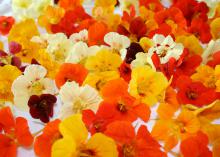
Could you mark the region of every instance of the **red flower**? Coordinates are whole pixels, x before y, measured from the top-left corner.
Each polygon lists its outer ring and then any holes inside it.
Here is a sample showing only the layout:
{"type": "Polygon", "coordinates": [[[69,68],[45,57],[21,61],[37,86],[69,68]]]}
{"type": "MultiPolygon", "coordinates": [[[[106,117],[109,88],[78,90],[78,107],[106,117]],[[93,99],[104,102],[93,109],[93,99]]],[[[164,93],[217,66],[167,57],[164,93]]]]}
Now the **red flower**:
{"type": "Polygon", "coordinates": [[[108,125],[107,129],[105,132],[106,135],[114,139],[118,145],[119,157],[166,157],[167,155],[163,152],[160,150],[160,146],[157,141],[153,138],[147,129],[146,126],[141,126],[138,130],[136,135],[135,131],[131,123],[123,121],[116,121],[108,125]]]}
{"type": "Polygon", "coordinates": [[[21,69],[21,62],[20,58],[11,54],[9,54],[1,50],[0,51],[0,66],[8,65],[12,65],[17,67],[17,68],[21,69]]]}
{"type": "Polygon", "coordinates": [[[41,121],[45,123],[49,122],[49,118],[53,116],[53,107],[57,100],[55,96],[50,94],[43,94],[39,96],[36,95],[32,95],[29,100],[28,103],[28,105],[30,109],[30,113],[32,117],[36,119],[40,119],[41,121]]]}
{"type": "Polygon", "coordinates": [[[128,64],[125,62],[123,62],[120,67],[119,69],[120,73],[120,75],[125,81],[129,82],[131,78],[131,71],[130,64],[128,64]]]}
{"type": "Polygon", "coordinates": [[[22,47],[19,43],[15,42],[13,42],[13,41],[9,43],[9,50],[11,54],[15,54],[20,52],[22,49],[22,47]]]}
{"type": "Polygon", "coordinates": [[[207,65],[208,65],[214,68],[215,66],[220,64],[220,51],[219,51],[215,53],[214,53],[212,57],[212,60],[208,61],[207,65]]]}
{"type": "Polygon", "coordinates": [[[204,20],[200,19],[193,19],[189,28],[188,27],[188,32],[191,33],[192,33],[197,37],[198,37],[201,42],[204,43],[208,43],[212,38],[212,36],[210,32],[210,27],[208,23],[204,22],[204,20]]]}
{"type": "Polygon", "coordinates": [[[205,105],[208,105],[217,99],[217,95],[214,89],[211,89],[206,87],[200,82],[192,82],[192,79],[191,81],[190,77],[182,75],[182,76],[179,77],[176,83],[176,85],[178,89],[177,98],[180,104],[191,104],[196,106],[201,107],[205,105]]]}
{"type": "Polygon", "coordinates": [[[157,34],[161,34],[165,36],[172,35],[170,36],[174,36],[172,34],[172,30],[171,26],[167,25],[169,24],[164,23],[162,24],[161,24],[159,28],[151,31],[149,32],[148,37],[153,38],[154,35],[157,34]]]}
{"type": "Polygon", "coordinates": [[[4,131],[4,135],[3,133],[0,133],[0,156],[3,157],[16,157],[17,151],[16,151],[18,146],[22,146],[27,147],[31,146],[33,142],[33,137],[30,132],[29,129],[27,121],[24,118],[20,117],[14,118],[11,111],[9,107],[5,107],[0,110],[0,131],[2,130],[4,131]]]}
{"type": "Polygon", "coordinates": [[[191,137],[190,137],[186,139],[181,142],[180,147],[181,152],[184,157],[196,157],[200,156],[205,157],[212,157],[212,152],[209,150],[208,145],[208,139],[207,135],[201,132],[198,132],[195,136],[191,137]]]}
{"type": "Polygon", "coordinates": [[[0,34],[5,35],[7,35],[12,27],[15,21],[13,17],[9,16],[9,17],[4,16],[0,16],[0,34]]]}
{"type": "Polygon", "coordinates": [[[137,43],[133,42],[132,42],[130,46],[127,48],[127,52],[125,60],[125,62],[129,64],[134,60],[136,59],[136,54],[139,52],[144,52],[143,48],[137,43]]]}

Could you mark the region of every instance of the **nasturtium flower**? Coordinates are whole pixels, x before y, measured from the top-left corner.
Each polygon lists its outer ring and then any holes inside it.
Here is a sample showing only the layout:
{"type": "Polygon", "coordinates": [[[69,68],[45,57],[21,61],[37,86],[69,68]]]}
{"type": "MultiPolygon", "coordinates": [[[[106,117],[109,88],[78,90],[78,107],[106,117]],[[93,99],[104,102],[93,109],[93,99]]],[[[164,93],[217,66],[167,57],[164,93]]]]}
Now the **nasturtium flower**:
{"type": "Polygon", "coordinates": [[[145,126],[141,125],[136,134],[134,129],[131,123],[123,121],[115,121],[107,126],[105,133],[107,136],[111,137],[116,141],[118,148],[119,153],[119,157],[142,157],[146,156],[151,157],[167,157],[166,153],[160,150],[160,144],[152,137],[150,133],[145,126]]]}
{"type": "Polygon", "coordinates": [[[158,99],[157,97],[163,92],[164,92],[168,85],[168,81],[164,75],[160,72],[156,72],[148,66],[141,66],[143,67],[138,67],[133,69],[132,72],[132,77],[129,86],[130,94],[138,99],[139,99],[144,103],[148,105],[153,105],[157,103],[158,99]]]}
{"type": "Polygon", "coordinates": [[[153,42],[150,38],[144,37],[142,38],[141,38],[139,42],[144,51],[144,52],[148,52],[149,48],[150,48],[155,44],[153,42]]]}
{"type": "Polygon", "coordinates": [[[134,6],[134,9],[137,13],[139,10],[139,2],[138,1],[128,0],[119,0],[121,10],[129,12],[132,6],[133,8],[134,6]]]}
{"type": "Polygon", "coordinates": [[[8,42],[15,42],[19,43],[22,47],[22,49],[18,54],[17,52],[16,56],[20,57],[23,62],[27,62],[30,63],[32,59],[33,59],[35,54],[38,50],[39,49],[37,44],[31,42],[31,38],[34,36],[40,35],[39,34],[39,33],[36,25],[33,19],[28,19],[21,22],[14,24],[12,28],[9,33],[8,40],[8,42]]]}
{"type": "Polygon", "coordinates": [[[11,65],[6,65],[4,66],[0,66],[0,102],[3,101],[3,102],[6,101],[13,101],[13,95],[11,89],[12,84],[15,79],[21,75],[21,71],[16,67],[11,65]]]}
{"type": "Polygon", "coordinates": [[[53,4],[52,0],[40,0],[36,1],[32,0],[21,0],[23,1],[17,0],[12,0],[12,10],[14,15],[17,19],[22,20],[30,18],[36,18],[43,13],[44,10],[46,9],[48,5],[53,4]]]}
{"type": "Polygon", "coordinates": [[[9,16],[10,17],[4,16],[0,16],[0,34],[3,35],[7,35],[15,22],[14,18],[9,16]]]}
{"type": "Polygon", "coordinates": [[[55,96],[50,94],[43,94],[39,96],[37,95],[33,95],[29,98],[28,103],[30,113],[32,117],[36,119],[40,119],[41,121],[45,123],[49,122],[51,116],[52,118],[53,114],[53,110],[54,104],[55,104],[57,100],[55,96]]]}
{"type": "Polygon", "coordinates": [[[176,41],[178,43],[182,43],[184,47],[188,49],[191,55],[192,54],[196,54],[201,55],[203,53],[203,49],[201,45],[199,40],[193,35],[191,35],[187,36],[183,35],[181,36],[177,36],[176,41]]]}
{"type": "Polygon", "coordinates": [[[88,133],[87,129],[83,123],[81,115],[77,114],[67,118],[62,121],[59,126],[59,129],[63,138],[60,139],[55,142],[52,147],[52,157],[58,157],[62,156],[69,157],[89,156],[98,157],[117,157],[118,155],[117,148],[115,143],[114,140],[108,137],[101,133],[98,133],[94,134],[88,141],[88,133]]]}
{"type": "Polygon", "coordinates": [[[148,50],[148,54],[151,58],[153,54],[157,54],[158,58],[159,57],[161,65],[162,64],[166,63],[172,58],[178,60],[183,52],[184,47],[183,46],[183,45],[179,43],[175,43],[173,39],[170,35],[166,37],[165,37],[162,35],[156,34],[153,38],[154,44],[155,45],[148,50]]]}
{"type": "Polygon", "coordinates": [[[217,97],[215,90],[215,89],[205,87],[201,82],[193,82],[191,78],[187,76],[180,76],[177,81],[176,84],[178,91],[177,96],[179,103],[184,104],[191,104],[196,106],[201,107],[205,105],[209,105],[210,103],[214,102],[217,97]]]}
{"type": "Polygon", "coordinates": [[[4,132],[5,133],[1,132],[0,135],[0,156],[5,157],[16,157],[17,155],[17,149],[19,146],[26,147],[28,147],[27,148],[31,146],[33,142],[33,137],[29,130],[29,126],[28,125],[27,120],[21,117],[13,117],[13,115],[11,110],[9,107],[5,107],[1,109],[0,110],[0,125],[2,130],[3,128],[4,132]]]}
{"type": "Polygon", "coordinates": [[[116,0],[103,1],[101,0],[95,0],[95,4],[96,6],[100,6],[106,8],[110,6],[115,6],[117,2],[116,0]]]}
{"type": "Polygon", "coordinates": [[[121,57],[119,55],[108,50],[104,50],[104,49],[97,52],[95,56],[92,56],[88,57],[87,62],[86,60],[85,66],[89,71],[94,72],[98,72],[113,71],[117,71],[122,62],[121,57]]]}
{"type": "Polygon", "coordinates": [[[130,64],[128,64],[124,61],[121,65],[119,69],[120,75],[120,77],[124,79],[125,81],[129,82],[131,78],[131,72],[132,72],[130,64]]]}
{"type": "Polygon", "coordinates": [[[81,113],[83,110],[90,109],[96,112],[102,99],[99,94],[97,90],[92,87],[88,85],[82,86],[80,88],[79,84],[73,81],[74,82],[66,82],[61,88],[59,93],[60,93],[61,100],[63,104],[61,107],[60,112],[60,117],[63,119],[67,117],[77,113],[81,113]]]}
{"type": "Polygon", "coordinates": [[[45,78],[47,71],[43,66],[39,65],[34,65],[34,64],[26,67],[23,75],[21,75],[13,82],[11,90],[12,90],[14,97],[14,102],[19,108],[27,110],[28,108],[28,102],[29,98],[33,95],[38,95],[38,96],[42,94],[52,94],[52,95],[56,93],[56,87],[54,81],[48,78],[45,78]]]}
{"type": "Polygon", "coordinates": [[[220,79],[219,75],[220,73],[220,66],[218,65],[217,65],[214,70],[212,67],[211,67],[207,65],[203,65],[199,66],[196,70],[196,74],[195,72],[191,77],[193,81],[197,81],[203,83],[206,87],[216,89],[216,90],[218,89],[219,91],[219,86],[217,86],[218,83],[220,79]]]}
{"type": "Polygon", "coordinates": [[[120,78],[120,74],[116,71],[104,71],[106,72],[102,72],[90,73],[88,74],[83,83],[85,85],[87,84],[91,86],[99,91],[103,86],[106,83],[111,80],[115,79],[120,78]]]}
{"type": "Polygon", "coordinates": [[[38,155],[40,157],[51,157],[51,151],[53,143],[60,138],[61,138],[61,133],[60,135],[59,128],[60,120],[57,119],[57,120],[52,121],[46,124],[46,125],[43,130],[42,134],[36,137],[34,144],[34,150],[37,156],[38,155]]]}
{"type": "Polygon", "coordinates": [[[58,33],[54,34],[43,34],[39,37],[40,36],[36,36],[31,39],[32,42],[34,42],[38,43],[46,48],[46,50],[51,56],[54,60],[58,62],[63,63],[70,52],[72,51],[74,44],[71,40],[69,40],[65,34],[61,33],[58,33]]]}
{"type": "Polygon", "coordinates": [[[213,156],[211,151],[208,147],[209,141],[208,136],[202,132],[197,132],[195,135],[184,140],[180,143],[180,148],[181,154],[185,157],[196,157],[198,156],[211,157],[213,156]]]}
{"type": "Polygon", "coordinates": [[[59,88],[67,82],[70,81],[68,82],[74,81],[78,83],[80,84],[78,85],[81,85],[85,79],[88,73],[87,69],[86,69],[81,65],[79,64],[65,63],[61,65],[59,71],[56,75],[55,80],[57,87],[59,88]]]}
{"type": "Polygon", "coordinates": [[[83,1],[84,0],[59,0],[58,5],[66,10],[66,11],[75,9],[76,7],[81,6],[81,5],[83,1]]]}
{"type": "Polygon", "coordinates": [[[127,37],[123,35],[121,35],[115,32],[111,32],[107,33],[104,37],[104,40],[106,44],[110,45],[111,48],[114,52],[122,54],[124,50],[126,53],[126,47],[127,49],[130,45],[130,39],[127,37]]]}
{"type": "Polygon", "coordinates": [[[99,46],[95,46],[87,47],[89,46],[85,43],[81,41],[80,41],[76,43],[75,43],[71,51],[68,55],[65,60],[65,62],[70,63],[81,63],[83,64],[89,56],[94,56],[96,53],[97,52],[101,49],[99,46]]]}
{"type": "Polygon", "coordinates": [[[140,52],[144,52],[144,51],[140,44],[135,42],[130,43],[132,44],[127,48],[126,58],[125,56],[125,62],[129,64],[134,60],[135,60],[136,56],[137,53],[140,52]]]}

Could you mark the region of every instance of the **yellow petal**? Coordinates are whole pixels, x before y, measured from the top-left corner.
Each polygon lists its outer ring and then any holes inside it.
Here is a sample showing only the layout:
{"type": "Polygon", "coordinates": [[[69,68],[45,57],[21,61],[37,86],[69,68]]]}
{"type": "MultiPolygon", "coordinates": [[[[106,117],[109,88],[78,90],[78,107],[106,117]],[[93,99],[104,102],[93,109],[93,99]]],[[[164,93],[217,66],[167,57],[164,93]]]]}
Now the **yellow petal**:
{"type": "Polygon", "coordinates": [[[82,120],[82,118],[81,114],[75,114],[65,119],[60,123],[59,128],[60,131],[64,138],[67,137],[71,137],[75,140],[77,144],[79,144],[85,141],[87,141],[86,140],[88,136],[88,132],[82,120]]]}
{"type": "Polygon", "coordinates": [[[71,136],[67,136],[62,139],[58,140],[53,144],[52,148],[52,152],[51,156],[54,157],[77,157],[76,148],[76,144],[72,138],[71,136]]]}
{"type": "Polygon", "coordinates": [[[96,134],[92,136],[90,140],[89,140],[87,144],[87,148],[90,149],[95,150],[96,154],[96,156],[103,157],[117,157],[118,155],[117,147],[113,139],[110,138],[101,133],[96,133],[96,134]]]}

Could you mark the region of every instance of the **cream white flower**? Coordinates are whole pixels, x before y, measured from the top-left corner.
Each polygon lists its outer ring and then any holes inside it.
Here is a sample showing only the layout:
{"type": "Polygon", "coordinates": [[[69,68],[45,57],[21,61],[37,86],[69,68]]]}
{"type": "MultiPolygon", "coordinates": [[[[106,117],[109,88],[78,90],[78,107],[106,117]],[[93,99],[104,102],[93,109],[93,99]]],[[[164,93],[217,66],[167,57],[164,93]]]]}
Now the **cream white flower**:
{"type": "Polygon", "coordinates": [[[82,86],[80,88],[79,84],[73,81],[74,82],[66,82],[61,88],[59,93],[63,104],[61,107],[60,114],[60,118],[63,119],[73,114],[77,113],[81,113],[82,110],[86,109],[90,109],[96,112],[102,99],[99,95],[99,93],[92,87],[88,85],[82,86]]]}
{"type": "Polygon", "coordinates": [[[83,30],[78,33],[73,33],[70,37],[69,39],[73,41],[73,43],[78,43],[76,42],[82,41],[87,43],[88,39],[88,31],[85,29],[83,30]]]}
{"type": "Polygon", "coordinates": [[[71,51],[68,55],[65,61],[65,62],[70,63],[78,63],[84,59],[85,59],[89,56],[95,55],[97,51],[98,52],[101,48],[99,46],[95,46],[87,47],[89,46],[85,43],[81,41],[79,42],[77,42],[73,47],[71,51]]]}
{"type": "Polygon", "coordinates": [[[35,19],[36,18],[43,13],[43,11],[48,7],[46,6],[51,5],[53,4],[53,0],[12,0],[12,8],[14,16],[19,20],[23,20],[29,18],[31,18],[35,19]]]}
{"type": "Polygon", "coordinates": [[[105,44],[106,42],[109,46],[110,44],[111,49],[115,50],[115,51],[120,53],[121,54],[125,52],[126,52],[126,47],[127,49],[130,45],[130,39],[127,37],[123,35],[121,35],[115,32],[109,32],[111,33],[107,33],[104,37],[105,44]]]}
{"type": "Polygon", "coordinates": [[[153,63],[151,59],[148,55],[147,53],[140,52],[136,54],[136,59],[131,62],[131,67],[132,69],[137,67],[144,66],[148,65],[149,66],[153,69],[155,70],[154,64],[153,63]]]}
{"type": "Polygon", "coordinates": [[[220,39],[219,39],[215,41],[213,40],[211,40],[205,49],[202,55],[203,63],[206,64],[211,58],[211,57],[215,52],[220,51],[220,39]]]}
{"type": "Polygon", "coordinates": [[[45,47],[47,52],[51,55],[53,59],[57,61],[62,63],[64,62],[66,58],[73,49],[74,43],[69,39],[67,37],[64,33],[49,34],[45,33],[47,34],[43,34],[40,36],[36,36],[31,39],[32,42],[36,42],[40,44],[44,47],[45,47]]]}
{"type": "Polygon", "coordinates": [[[166,37],[162,36],[164,35],[155,34],[153,38],[154,46],[152,47],[148,50],[148,55],[151,57],[155,52],[158,55],[161,63],[164,64],[168,62],[170,58],[176,58],[174,59],[178,60],[183,52],[184,46],[180,43],[175,43],[170,35],[166,37]]]}
{"type": "Polygon", "coordinates": [[[26,67],[26,68],[23,75],[19,76],[16,80],[15,79],[12,85],[12,92],[14,96],[14,102],[16,103],[15,105],[22,109],[28,109],[28,108],[27,104],[30,97],[30,96],[34,95],[49,94],[56,94],[56,87],[54,81],[48,78],[45,78],[47,71],[43,66],[39,65],[34,65],[34,64],[26,67]]]}

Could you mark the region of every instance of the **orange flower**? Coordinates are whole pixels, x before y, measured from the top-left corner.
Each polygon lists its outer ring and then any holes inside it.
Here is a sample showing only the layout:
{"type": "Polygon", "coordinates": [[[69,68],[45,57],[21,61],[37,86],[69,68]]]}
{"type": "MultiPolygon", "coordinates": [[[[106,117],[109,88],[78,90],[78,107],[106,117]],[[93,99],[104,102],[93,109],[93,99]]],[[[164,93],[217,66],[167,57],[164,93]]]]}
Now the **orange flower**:
{"type": "Polygon", "coordinates": [[[194,136],[188,138],[182,141],[180,145],[180,149],[184,157],[196,157],[200,156],[205,157],[212,157],[212,152],[209,150],[208,145],[208,139],[207,135],[201,132],[196,132],[198,133],[194,136]]]}
{"type": "Polygon", "coordinates": [[[83,0],[59,0],[58,5],[66,10],[66,11],[75,9],[76,7],[81,5],[82,1],[83,0]]]}
{"type": "Polygon", "coordinates": [[[51,149],[54,142],[61,137],[58,127],[60,122],[60,120],[55,120],[53,121],[48,123],[45,127],[42,134],[36,138],[34,145],[34,150],[37,156],[42,157],[51,157],[51,149]]]}
{"type": "Polygon", "coordinates": [[[97,22],[95,23],[89,27],[88,34],[88,41],[89,45],[99,45],[104,44],[104,36],[107,32],[108,34],[108,29],[107,25],[102,22],[97,22]]]}
{"type": "Polygon", "coordinates": [[[81,85],[86,77],[88,72],[83,66],[79,64],[65,63],[60,67],[59,71],[55,77],[55,81],[58,88],[60,88],[63,84],[64,86],[65,82],[70,81],[75,81],[81,85]]]}
{"type": "Polygon", "coordinates": [[[112,80],[105,84],[101,91],[102,94],[104,99],[103,103],[100,104],[99,111],[102,112],[111,113],[114,120],[118,120],[135,121],[138,117],[145,121],[147,121],[148,120],[150,115],[150,111],[149,107],[145,104],[141,103],[133,97],[128,93],[128,84],[122,79],[115,79],[117,80],[112,80]]]}
{"type": "Polygon", "coordinates": [[[11,111],[9,107],[5,107],[0,110],[0,130],[2,130],[4,131],[4,135],[3,133],[0,133],[0,156],[3,157],[16,157],[17,152],[16,151],[17,147],[20,146],[28,147],[32,145],[33,139],[33,137],[30,132],[29,129],[26,119],[25,119],[21,117],[17,117],[15,120],[14,118],[11,111]]]}
{"type": "Polygon", "coordinates": [[[153,138],[147,129],[146,126],[141,126],[138,130],[136,135],[135,131],[131,123],[127,122],[120,121],[116,121],[108,125],[107,129],[105,132],[106,135],[114,139],[118,145],[119,157],[166,157],[167,155],[163,152],[160,150],[160,146],[157,141],[153,138]]]}

